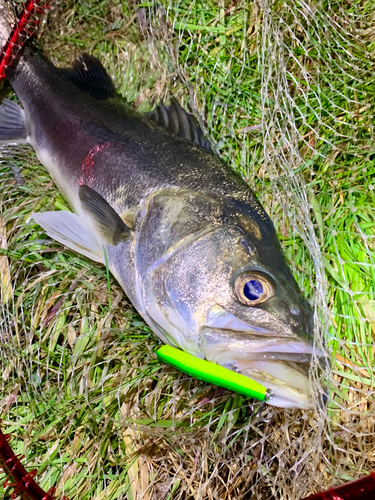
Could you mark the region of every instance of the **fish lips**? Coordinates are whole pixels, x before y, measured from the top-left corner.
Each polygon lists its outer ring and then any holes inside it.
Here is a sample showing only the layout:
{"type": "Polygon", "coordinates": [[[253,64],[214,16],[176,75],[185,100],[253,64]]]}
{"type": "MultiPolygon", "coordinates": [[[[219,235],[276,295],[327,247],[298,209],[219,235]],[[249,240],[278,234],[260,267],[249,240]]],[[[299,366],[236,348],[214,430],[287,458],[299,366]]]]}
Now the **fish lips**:
{"type": "MultiPolygon", "coordinates": [[[[288,335],[284,336],[266,329],[249,324],[222,310],[220,315],[215,313],[215,317],[208,318],[207,324],[200,328],[200,346],[205,356],[208,360],[226,367],[249,377],[262,384],[272,392],[272,396],[268,402],[272,405],[285,408],[297,408],[310,409],[315,407],[315,401],[319,401],[311,387],[309,374],[312,360],[317,358],[324,369],[328,363],[323,352],[317,349],[311,344],[295,336],[288,335]]],[[[323,387],[323,395],[320,399],[325,402],[327,398],[323,387]]]]}

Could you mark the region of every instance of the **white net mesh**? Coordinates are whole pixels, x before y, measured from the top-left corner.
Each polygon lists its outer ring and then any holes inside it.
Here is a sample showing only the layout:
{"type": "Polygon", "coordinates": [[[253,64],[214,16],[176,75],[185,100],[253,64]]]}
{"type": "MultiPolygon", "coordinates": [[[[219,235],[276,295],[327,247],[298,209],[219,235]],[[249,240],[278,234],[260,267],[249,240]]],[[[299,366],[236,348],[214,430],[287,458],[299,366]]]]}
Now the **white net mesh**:
{"type": "MultiPolygon", "coordinates": [[[[188,102],[217,150],[250,184],[273,219],[297,281],[315,307],[316,347],[327,347],[332,356],[332,370],[322,376],[313,365],[311,384],[319,384],[319,376],[328,379],[330,394],[327,411],[278,410],[205,385],[156,362],[153,349],[157,341],[127,301],[118,284],[103,269],[49,241],[30,217],[31,212],[68,207],[29,149],[7,147],[1,151],[0,247],[1,293],[1,408],[4,428],[14,436],[13,450],[26,455],[25,464],[39,469],[38,481],[47,489],[54,485],[71,499],[238,499],[243,498],[296,500],[318,489],[362,476],[371,470],[375,454],[374,437],[373,338],[375,331],[375,245],[373,120],[375,87],[373,74],[374,4],[319,1],[224,1],[96,2],[84,2],[51,2],[52,12],[39,30],[39,41],[54,62],[67,67],[83,50],[99,57],[124,96],[142,111],[173,94],[186,108],[188,102]]],[[[3,490],[0,498],[9,498],[11,490],[3,490]]],[[[8,86],[1,92],[9,97],[8,86]]]]}

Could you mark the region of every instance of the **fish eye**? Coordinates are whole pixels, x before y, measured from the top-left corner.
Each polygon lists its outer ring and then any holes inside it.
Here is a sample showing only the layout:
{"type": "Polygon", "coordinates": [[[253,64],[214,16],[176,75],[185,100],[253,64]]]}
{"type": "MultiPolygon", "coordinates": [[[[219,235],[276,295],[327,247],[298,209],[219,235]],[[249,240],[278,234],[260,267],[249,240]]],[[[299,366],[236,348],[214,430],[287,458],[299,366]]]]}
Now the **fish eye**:
{"type": "Polygon", "coordinates": [[[274,295],[275,292],[273,284],[263,274],[256,272],[244,272],[236,278],[234,288],[239,301],[248,306],[253,306],[264,302],[274,295]]]}

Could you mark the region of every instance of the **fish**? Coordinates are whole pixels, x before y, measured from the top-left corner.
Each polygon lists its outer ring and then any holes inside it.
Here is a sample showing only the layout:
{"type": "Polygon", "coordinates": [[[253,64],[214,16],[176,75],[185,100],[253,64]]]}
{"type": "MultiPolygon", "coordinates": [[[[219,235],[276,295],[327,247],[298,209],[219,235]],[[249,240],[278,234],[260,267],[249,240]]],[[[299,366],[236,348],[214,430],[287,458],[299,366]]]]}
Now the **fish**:
{"type": "Polygon", "coordinates": [[[19,101],[4,100],[0,108],[0,144],[30,144],[73,210],[34,213],[33,218],[49,236],[72,250],[108,267],[140,315],[162,342],[245,375],[267,387],[272,392],[268,403],[277,407],[313,409],[317,396],[310,383],[310,365],[315,355],[313,309],[299,288],[286,261],[272,221],[249,185],[214,152],[192,114],[182,108],[174,97],[169,106],[162,103],[151,113],[141,114],[117,94],[113,81],[99,60],[87,54],[80,56],[71,68],[56,68],[35,45],[27,42],[15,63],[7,69],[7,77],[19,101]]]}

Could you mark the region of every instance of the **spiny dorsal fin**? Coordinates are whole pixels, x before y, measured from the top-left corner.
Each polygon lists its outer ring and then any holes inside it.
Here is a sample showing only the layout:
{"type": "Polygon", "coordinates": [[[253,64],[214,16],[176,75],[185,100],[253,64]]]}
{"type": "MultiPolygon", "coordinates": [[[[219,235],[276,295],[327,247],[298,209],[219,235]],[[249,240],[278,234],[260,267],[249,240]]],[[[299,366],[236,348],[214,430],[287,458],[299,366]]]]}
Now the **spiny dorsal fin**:
{"type": "Polygon", "coordinates": [[[128,238],[130,234],[130,229],[125,224],[121,218],[117,213],[101,195],[88,186],[82,185],[79,189],[79,196],[82,207],[92,218],[95,226],[100,236],[108,243],[112,245],[116,245],[120,242],[128,238]]]}
{"type": "Polygon", "coordinates": [[[165,127],[171,131],[207,149],[212,150],[209,142],[205,137],[201,129],[194,116],[183,109],[176,99],[172,97],[169,106],[165,106],[162,101],[152,112],[146,114],[147,116],[160,125],[165,127]]]}
{"type": "Polygon", "coordinates": [[[112,80],[103,66],[100,61],[96,58],[87,54],[82,54],[75,62],[72,68],[63,69],[61,70],[68,79],[78,88],[84,92],[89,94],[92,98],[99,100],[107,99],[115,96],[116,92],[112,80]]]}

